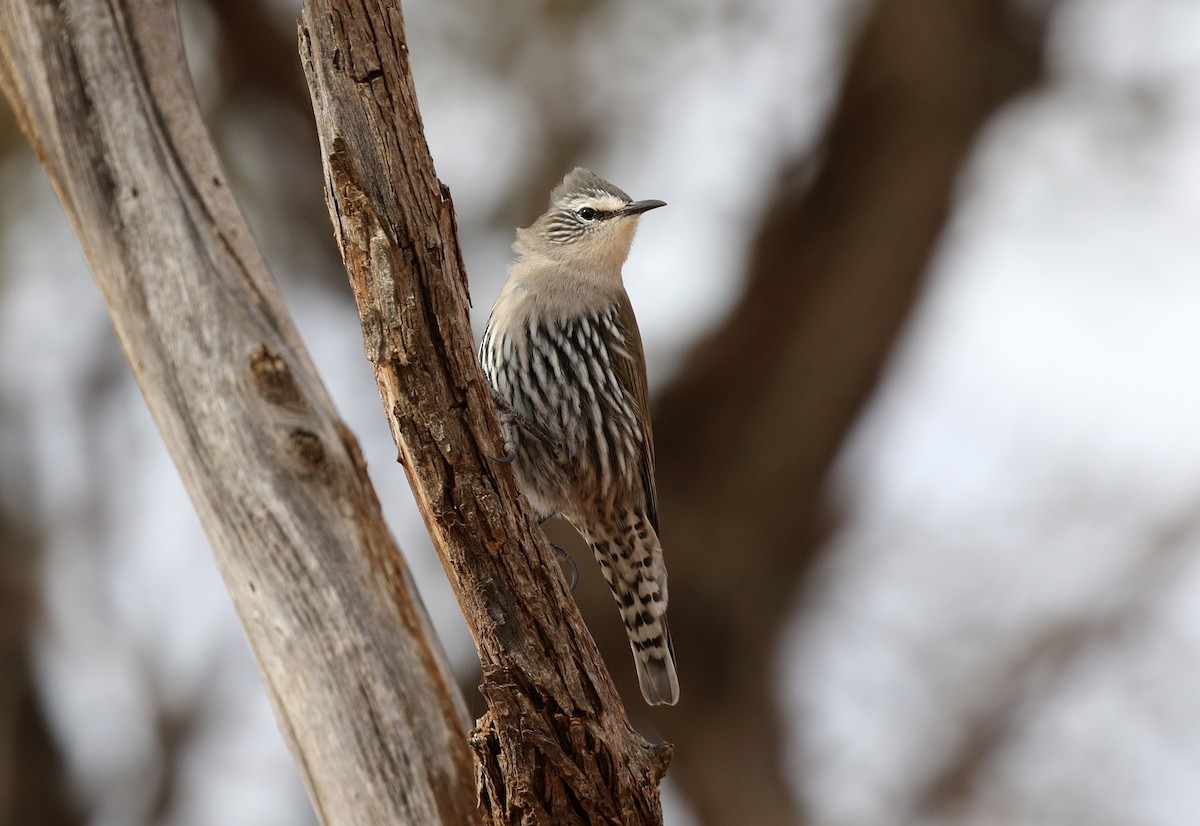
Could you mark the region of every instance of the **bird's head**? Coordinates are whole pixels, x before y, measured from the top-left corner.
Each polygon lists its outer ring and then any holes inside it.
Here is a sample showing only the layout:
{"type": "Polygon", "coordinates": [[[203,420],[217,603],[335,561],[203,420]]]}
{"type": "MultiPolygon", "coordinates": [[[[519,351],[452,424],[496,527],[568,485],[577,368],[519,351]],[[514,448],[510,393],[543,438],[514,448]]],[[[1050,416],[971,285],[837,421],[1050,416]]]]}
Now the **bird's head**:
{"type": "Polygon", "coordinates": [[[640,214],[667,204],[660,200],[633,201],[625,192],[585,169],[576,167],[551,193],[549,209],[527,229],[518,230],[516,250],[524,254],[534,252],[555,259],[619,271],[628,254],[640,214]]]}

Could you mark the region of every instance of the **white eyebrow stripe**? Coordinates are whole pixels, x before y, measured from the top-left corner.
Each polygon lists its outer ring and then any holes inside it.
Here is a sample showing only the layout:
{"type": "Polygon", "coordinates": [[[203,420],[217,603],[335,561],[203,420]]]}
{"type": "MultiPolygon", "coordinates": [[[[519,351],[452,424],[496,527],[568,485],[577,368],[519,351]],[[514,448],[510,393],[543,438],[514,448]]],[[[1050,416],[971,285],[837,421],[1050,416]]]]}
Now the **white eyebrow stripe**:
{"type": "Polygon", "coordinates": [[[587,206],[602,212],[610,212],[623,208],[627,203],[621,199],[608,193],[588,194],[574,198],[569,202],[572,209],[576,210],[583,207],[587,206]]]}

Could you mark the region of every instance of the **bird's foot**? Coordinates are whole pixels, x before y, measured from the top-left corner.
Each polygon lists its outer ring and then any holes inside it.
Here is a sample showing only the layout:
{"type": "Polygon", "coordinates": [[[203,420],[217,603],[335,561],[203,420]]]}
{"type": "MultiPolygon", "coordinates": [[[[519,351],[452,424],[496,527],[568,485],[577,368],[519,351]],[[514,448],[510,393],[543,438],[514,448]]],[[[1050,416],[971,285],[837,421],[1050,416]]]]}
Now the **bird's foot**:
{"type": "Polygon", "coordinates": [[[508,464],[514,461],[517,456],[516,431],[514,425],[519,419],[518,414],[510,408],[499,411],[499,422],[502,435],[504,440],[503,445],[505,452],[502,456],[491,456],[492,460],[502,464],[508,464]]]}
{"type": "Polygon", "coordinates": [[[497,457],[490,457],[495,461],[505,464],[510,463],[517,458],[517,434],[518,428],[542,442],[548,450],[557,464],[566,465],[565,452],[561,444],[552,438],[544,428],[515,410],[509,402],[493,390],[492,397],[497,410],[501,432],[504,439],[504,455],[497,457]]]}
{"type": "Polygon", "coordinates": [[[492,460],[502,464],[509,464],[517,458],[517,443],[516,426],[520,424],[521,417],[507,400],[491,387],[491,397],[497,411],[499,424],[503,441],[504,454],[500,456],[489,456],[492,460]]]}
{"type": "Polygon", "coordinates": [[[578,583],[579,577],[579,570],[577,564],[567,552],[553,543],[550,544],[559,561],[566,564],[570,572],[570,579],[569,588],[572,592],[578,583]]]}

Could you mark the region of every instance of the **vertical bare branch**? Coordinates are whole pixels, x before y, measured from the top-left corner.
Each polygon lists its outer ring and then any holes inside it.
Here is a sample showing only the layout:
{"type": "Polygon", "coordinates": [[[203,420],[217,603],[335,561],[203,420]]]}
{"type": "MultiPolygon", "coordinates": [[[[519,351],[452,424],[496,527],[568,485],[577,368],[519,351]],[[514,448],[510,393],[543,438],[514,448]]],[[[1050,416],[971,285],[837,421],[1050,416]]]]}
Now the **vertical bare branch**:
{"type": "Polygon", "coordinates": [[[486,458],[501,449],[490,400],[473,348],[467,312],[468,296],[449,193],[437,179],[423,134],[410,73],[400,8],[384,0],[309,0],[304,7],[301,43],[321,139],[330,212],[359,306],[367,356],[372,362],[401,457],[429,529],[476,640],[482,661],[487,711],[473,736],[483,805],[495,823],[649,823],[662,821],[657,786],[670,753],[667,747],[652,747],[632,731],[610,678],[564,584],[532,512],[516,490],[511,470],[486,458]]]}
{"type": "Polygon", "coordinates": [[[297,758],[319,815],[325,824],[470,823],[477,817],[462,706],[392,537],[385,528],[357,446],[330,403],[232,196],[199,116],[185,64],[175,7],[169,0],[0,0],[0,82],[26,135],[46,167],[86,253],[140,387],[195,503],[261,669],[277,718],[297,758]]]}

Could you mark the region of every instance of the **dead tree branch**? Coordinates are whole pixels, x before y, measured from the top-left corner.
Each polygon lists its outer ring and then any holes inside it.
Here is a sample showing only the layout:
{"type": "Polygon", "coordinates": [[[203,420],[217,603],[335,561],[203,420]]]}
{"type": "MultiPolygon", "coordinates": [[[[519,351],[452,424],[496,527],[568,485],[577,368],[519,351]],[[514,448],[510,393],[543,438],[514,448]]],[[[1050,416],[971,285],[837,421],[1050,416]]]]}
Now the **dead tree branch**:
{"type": "Polygon", "coordinates": [[[0,0],[0,83],[62,200],[108,306],[125,353],[200,515],[258,662],[272,703],[323,823],[368,826],[387,823],[469,823],[477,819],[463,706],[393,540],[384,525],[355,440],[338,418],[231,195],[197,109],[173,3],[168,0],[0,0]]]}
{"type": "Polygon", "coordinates": [[[473,735],[482,804],[494,823],[657,823],[662,820],[657,786],[670,755],[667,746],[652,747],[632,730],[608,672],[570,596],[533,514],[518,492],[510,469],[487,458],[502,451],[491,401],[473,349],[467,310],[468,294],[449,193],[436,177],[417,110],[399,5],[383,0],[309,0],[304,6],[301,49],[316,111],[331,216],[360,310],[367,358],[372,362],[396,443],[428,528],[476,640],[483,666],[486,712],[473,735]]]}

